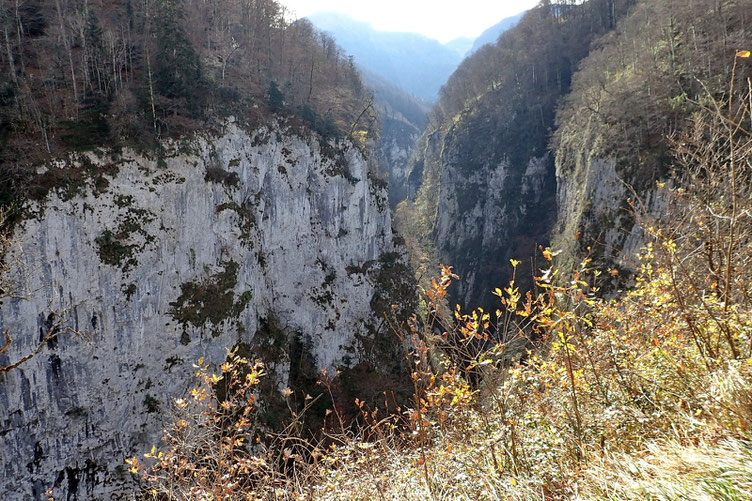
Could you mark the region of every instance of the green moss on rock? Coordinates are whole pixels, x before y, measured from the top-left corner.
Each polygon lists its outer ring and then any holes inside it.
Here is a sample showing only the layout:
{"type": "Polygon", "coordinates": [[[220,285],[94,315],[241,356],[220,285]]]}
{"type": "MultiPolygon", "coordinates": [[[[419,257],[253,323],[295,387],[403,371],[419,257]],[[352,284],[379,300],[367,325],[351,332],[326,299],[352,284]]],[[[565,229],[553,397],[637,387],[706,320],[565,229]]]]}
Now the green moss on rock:
{"type": "Polygon", "coordinates": [[[207,182],[221,184],[229,188],[237,188],[240,182],[240,178],[238,174],[234,172],[230,172],[218,167],[212,167],[206,169],[205,180],[207,182]]]}
{"type": "Polygon", "coordinates": [[[191,326],[198,328],[205,328],[212,326],[214,336],[219,334],[218,326],[231,319],[237,319],[251,301],[252,294],[249,290],[237,297],[235,293],[239,266],[235,261],[222,262],[222,270],[200,281],[187,282],[181,285],[181,294],[177,301],[169,303],[171,307],[168,313],[184,327],[191,326]]]}
{"type": "Polygon", "coordinates": [[[115,234],[109,230],[105,230],[100,236],[95,239],[98,249],[98,253],[102,262],[112,266],[121,267],[125,270],[131,268],[138,263],[134,256],[136,246],[133,244],[126,244],[115,234]]]}
{"type": "Polygon", "coordinates": [[[147,413],[158,413],[160,410],[160,402],[154,397],[150,394],[147,394],[144,399],[143,404],[145,407],[147,413]]]}
{"type": "Polygon", "coordinates": [[[114,203],[121,209],[128,208],[115,231],[105,230],[95,241],[100,259],[103,263],[120,268],[125,274],[138,265],[137,255],[156,239],[144,229],[147,224],[154,221],[155,217],[150,211],[131,206],[134,197],[117,195],[114,203]],[[140,239],[134,238],[140,235],[140,239]]]}
{"type": "Polygon", "coordinates": [[[252,231],[256,224],[256,219],[251,209],[244,205],[241,205],[233,201],[221,204],[216,207],[215,212],[218,214],[228,210],[235,212],[238,219],[238,227],[240,230],[240,237],[243,243],[253,249],[252,231]]]}

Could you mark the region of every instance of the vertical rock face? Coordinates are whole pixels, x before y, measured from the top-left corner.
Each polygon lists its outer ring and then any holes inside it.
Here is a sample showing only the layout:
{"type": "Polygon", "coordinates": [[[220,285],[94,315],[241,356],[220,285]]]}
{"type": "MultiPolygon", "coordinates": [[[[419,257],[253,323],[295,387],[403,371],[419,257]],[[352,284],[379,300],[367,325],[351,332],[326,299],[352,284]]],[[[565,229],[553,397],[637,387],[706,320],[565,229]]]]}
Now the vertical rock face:
{"type": "Polygon", "coordinates": [[[420,209],[432,222],[432,236],[438,260],[452,266],[461,279],[454,288],[452,300],[466,307],[482,307],[493,312],[498,304],[491,291],[507,284],[513,274],[510,259],[521,260],[524,266],[518,271],[520,281],[531,278],[530,263],[538,245],[545,245],[556,214],[555,198],[556,184],[553,160],[546,151],[545,144],[529,146],[521,145],[504,132],[508,128],[502,117],[489,110],[471,110],[456,118],[453,125],[426,135],[414,169],[422,172],[422,184],[417,200],[420,209]]]}
{"type": "MultiPolygon", "coordinates": [[[[635,196],[630,189],[630,182],[619,175],[614,159],[588,158],[586,151],[577,162],[574,170],[568,170],[561,162],[557,162],[557,205],[559,209],[559,216],[552,233],[554,247],[563,252],[559,263],[565,269],[572,269],[577,265],[576,261],[587,256],[591,257],[599,269],[614,268],[623,270],[628,273],[608,286],[610,290],[622,286],[622,279],[626,278],[637,269],[636,254],[644,243],[644,235],[627,201],[635,196]]],[[[640,201],[647,213],[657,217],[665,211],[666,198],[657,189],[645,189],[639,194],[640,201]]]]}
{"type": "Polygon", "coordinates": [[[420,130],[408,121],[385,116],[381,132],[381,137],[379,143],[379,151],[382,163],[388,168],[389,182],[389,196],[391,208],[395,208],[398,203],[414,195],[415,187],[411,189],[409,181],[410,167],[409,161],[416,143],[421,134],[420,130]]]}
{"type": "Polygon", "coordinates": [[[555,211],[551,198],[553,182],[549,155],[531,158],[527,165],[514,165],[504,160],[469,173],[463,173],[451,159],[452,150],[448,150],[443,164],[435,238],[439,255],[448,262],[456,263],[455,270],[462,279],[457,285],[455,293],[468,306],[481,306],[487,309],[495,302],[489,293],[496,287],[501,287],[508,282],[512,269],[509,260],[535,255],[537,245],[545,244],[552,215],[555,211]]]}
{"type": "MultiPolygon", "coordinates": [[[[128,151],[115,164],[116,175],[90,183],[74,197],[55,193],[30,209],[37,213],[17,226],[7,259],[11,278],[25,298],[5,300],[0,307],[0,325],[11,333],[15,342],[0,359],[0,364],[13,362],[32,349],[51,328],[74,329],[81,335],[62,334],[30,361],[0,379],[0,490],[7,499],[40,499],[50,487],[56,499],[109,499],[128,497],[133,481],[122,466],[124,458],[155,445],[173,397],[183,395],[191,383],[192,363],[201,356],[213,364],[224,362],[227,349],[242,343],[252,344],[257,333],[272,322],[291,337],[284,360],[269,361],[283,386],[289,383],[292,351],[303,346],[318,367],[338,367],[360,361],[359,341],[373,337],[372,301],[378,288],[371,274],[351,271],[377,268],[381,256],[394,251],[386,190],[370,185],[365,158],[350,145],[319,144],[315,138],[304,139],[277,126],[248,132],[230,123],[218,137],[197,138],[170,145],[165,158],[155,161],[128,151]]],[[[107,159],[90,157],[87,161],[103,165],[107,159]]]]}

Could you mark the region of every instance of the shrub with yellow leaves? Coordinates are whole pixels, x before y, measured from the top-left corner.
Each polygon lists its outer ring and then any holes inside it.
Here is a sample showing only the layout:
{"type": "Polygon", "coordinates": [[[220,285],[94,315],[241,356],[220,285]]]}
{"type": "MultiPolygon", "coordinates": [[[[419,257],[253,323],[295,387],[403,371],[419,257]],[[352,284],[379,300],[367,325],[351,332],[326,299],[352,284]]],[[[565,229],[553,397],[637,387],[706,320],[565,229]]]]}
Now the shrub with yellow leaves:
{"type": "MultiPolygon", "coordinates": [[[[153,447],[141,460],[135,457],[126,460],[129,470],[144,482],[144,497],[158,499],[209,499],[213,500],[264,499],[271,493],[292,491],[291,485],[299,475],[297,465],[307,464],[308,459],[317,455],[317,447],[298,435],[300,420],[314,402],[307,398],[305,407],[300,412],[291,412],[291,422],[278,433],[262,433],[255,420],[257,386],[265,375],[263,363],[240,356],[237,349],[228,353],[228,361],[221,366],[221,375],[211,372],[209,365],[201,358],[195,366],[198,385],[189,391],[189,398],[179,398],[174,401],[172,421],[168,426],[162,439],[162,448],[153,447]]],[[[282,393],[286,399],[292,395],[292,391],[286,388],[282,393]]]]}

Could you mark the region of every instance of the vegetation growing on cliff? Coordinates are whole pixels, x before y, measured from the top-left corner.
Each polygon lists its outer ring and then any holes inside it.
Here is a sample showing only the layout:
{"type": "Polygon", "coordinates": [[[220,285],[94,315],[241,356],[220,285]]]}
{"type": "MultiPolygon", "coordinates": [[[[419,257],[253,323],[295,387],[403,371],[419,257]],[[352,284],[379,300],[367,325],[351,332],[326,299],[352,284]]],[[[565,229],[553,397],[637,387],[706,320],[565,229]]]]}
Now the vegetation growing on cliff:
{"type": "MultiPolygon", "coordinates": [[[[147,413],[173,413],[161,446],[127,463],[145,484],[144,496],[159,499],[675,499],[747,499],[752,491],[752,126],[752,87],[747,52],[728,48],[746,37],[747,2],[721,0],[658,4],[641,0],[543,3],[514,33],[477,61],[479,76],[450,82],[436,135],[423,138],[424,187],[414,204],[400,207],[410,233],[432,241],[437,222],[437,192],[447,187],[443,161],[455,164],[458,209],[474,219],[472,197],[497,189],[475,174],[505,163],[513,166],[498,192],[515,207],[515,224],[536,223],[547,229],[550,199],[528,210],[520,181],[533,158],[544,157],[553,143],[564,170],[581,168],[582,139],[593,154],[613,155],[620,175],[635,177],[633,198],[624,202],[645,235],[634,286],[615,300],[602,298],[600,286],[620,271],[598,268],[592,258],[597,250],[582,244],[589,254],[576,269],[556,269],[558,251],[541,245],[535,277],[506,255],[516,248],[507,242],[483,245],[492,228],[474,228],[473,238],[448,249],[487,284],[503,265],[510,279],[498,285],[491,308],[445,311],[451,284],[458,278],[448,267],[424,289],[418,309],[403,279],[409,272],[396,254],[384,255],[369,276],[370,262],[346,270],[375,280],[373,339],[362,339],[363,364],[312,381],[315,365],[303,334],[287,332],[270,320],[255,333],[254,346],[239,344],[216,370],[199,360],[196,387],[175,402],[161,402],[148,393],[142,402],[147,413]],[[394,355],[394,339],[403,345],[410,399],[397,398],[389,386],[396,378],[374,377],[368,362],[403,368],[394,355]],[[670,210],[656,218],[639,195],[654,185],[670,210]],[[270,364],[290,358],[289,388],[280,388],[270,364]],[[630,56],[627,41],[642,35],[641,23],[651,25],[630,56]],[[627,37],[616,31],[591,47],[591,39],[619,25],[627,37]],[[711,80],[728,69],[731,89],[711,80]],[[581,59],[590,51],[576,75],[574,60],[555,61],[553,56],[581,59]],[[402,296],[405,302],[392,306],[388,300],[402,296]],[[542,41],[537,29],[554,34],[542,41]],[[574,92],[562,102],[572,79],[574,92]],[[546,96],[533,107],[536,91],[546,96]],[[681,58],[702,55],[687,65],[681,58]]],[[[205,56],[223,45],[216,39],[199,49],[182,23],[185,5],[212,10],[205,2],[157,2],[170,18],[155,27],[153,44],[146,43],[145,115],[158,134],[192,127],[207,117],[205,56]]],[[[236,297],[239,266],[228,260],[202,278],[185,283],[168,313],[186,329],[209,330],[240,317],[250,302],[250,290],[236,297]]],[[[132,220],[122,232],[105,231],[96,242],[104,263],[135,267],[132,220]]],[[[66,147],[86,148],[109,126],[93,114],[84,121],[59,123],[66,147]]],[[[93,78],[77,90],[76,64],[71,59],[87,41],[69,46],[60,2],[55,3],[70,64],[73,99],[95,87],[93,78]]],[[[306,291],[321,306],[332,305],[336,272],[322,263],[323,283],[306,291]]],[[[272,79],[265,91],[266,105],[273,113],[291,109],[284,89],[272,79]]],[[[246,241],[255,224],[246,207],[231,203],[216,206],[216,212],[233,211],[246,241]]],[[[334,122],[305,103],[300,111],[311,127],[328,136],[334,122]]],[[[231,51],[219,58],[221,81],[231,74],[236,41],[231,35],[231,51]]],[[[230,190],[237,184],[224,170],[214,170],[205,178],[230,190]]],[[[334,160],[331,172],[355,180],[334,160]]],[[[6,32],[7,64],[16,61],[6,32]]],[[[12,342],[6,330],[0,356],[12,342]]],[[[99,36],[94,20],[85,30],[99,36]]],[[[0,365],[1,374],[19,364],[0,365]]]]}
{"type": "MultiPolygon", "coordinates": [[[[526,266],[534,257],[535,243],[546,246],[552,241],[565,252],[564,267],[573,267],[589,246],[598,265],[613,269],[621,259],[620,250],[634,228],[625,195],[611,207],[594,194],[624,190],[623,182],[654,203],[654,179],[667,176],[672,167],[669,136],[683,131],[691,124],[693,114],[711,105],[710,98],[725,100],[734,52],[750,38],[750,1],[592,0],[585,2],[543,2],[496,42],[466,60],[448,81],[419,147],[413,170],[422,178],[422,186],[414,201],[397,210],[399,231],[408,236],[418,235],[436,249],[440,260],[453,263],[459,274],[469,278],[480,269],[483,275],[454,299],[464,301],[468,293],[473,304],[487,304],[492,300],[486,292],[496,283],[508,280],[509,272],[503,268],[509,258],[518,258],[526,266]],[[488,182],[501,162],[508,162],[503,223],[489,224],[499,202],[488,182]],[[543,183],[525,178],[529,159],[547,155],[548,179],[543,183]],[[526,182],[539,184],[545,197],[532,213],[528,195],[522,192],[526,182]],[[607,179],[599,162],[616,163],[616,176],[607,179]],[[456,209],[453,197],[462,203],[456,209]]],[[[740,64],[736,74],[737,91],[745,86],[752,67],[740,64]]],[[[610,286],[614,290],[628,281],[624,265],[619,279],[610,286]]],[[[521,271],[521,285],[535,270],[521,271]]]]}
{"type": "Polygon", "coordinates": [[[0,74],[5,75],[0,85],[0,179],[6,188],[1,198],[17,198],[26,192],[30,165],[71,152],[102,146],[155,146],[160,138],[181,136],[200,129],[210,129],[230,114],[253,124],[272,113],[296,116],[298,121],[328,136],[345,136],[354,130],[371,132],[372,116],[361,116],[370,99],[351,60],[347,59],[329,36],[318,32],[305,20],[292,21],[288,12],[275,0],[205,2],[197,0],[118,0],[107,2],[29,1],[0,3],[0,29],[3,33],[0,54],[0,74]]]}
{"type": "MultiPolygon", "coordinates": [[[[737,49],[745,46],[752,33],[752,1],[688,2],[664,1],[656,2],[640,1],[615,29],[599,40],[574,77],[571,92],[561,101],[551,145],[556,158],[557,172],[572,199],[553,232],[554,241],[571,262],[589,246],[593,246],[593,258],[603,266],[612,266],[623,260],[620,251],[634,224],[625,198],[619,207],[588,207],[600,168],[595,166],[598,160],[610,162],[616,166],[615,190],[620,190],[623,181],[642,197],[654,199],[655,180],[667,177],[671,169],[681,165],[672,165],[672,135],[680,134],[692,127],[694,114],[713,106],[713,100],[728,100],[729,80],[735,60],[732,56],[737,49]],[[610,228],[615,228],[616,237],[605,243],[600,237],[610,228]],[[578,240],[571,238],[576,234],[582,235],[578,240]]],[[[734,75],[736,91],[746,88],[752,65],[739,64],[734,75]]]]}
{"type": "Polygon", "coordinates": [[[199,281],[187,282],[181,285],[181,294],[175,302],[170,303],[171,308],[169,314],[186,328],[190,325],[196,328],[218,329],[223,322],[233,319],[237,319],[249,304],[252,295],[251,291],[246,291],[236,298],[235,289],[238,282],[239,265],[233,261],[221,263],[222,270],[199,281]]]}
{"type": "Polygon", "coordinates": [[[145,226],[154,221],[155,217],[150,211],[136,207],[132,207],[134,200],[132,196],[116,195],[114,202],[121,210],[125,210],[125,214],[119,218],[119,224],[115,231],[106,230],[94,240],[102,263],[118,267],[126,273],[138,265],[138,254],[154,242],[155,238],[146,231],[145,226]]]}

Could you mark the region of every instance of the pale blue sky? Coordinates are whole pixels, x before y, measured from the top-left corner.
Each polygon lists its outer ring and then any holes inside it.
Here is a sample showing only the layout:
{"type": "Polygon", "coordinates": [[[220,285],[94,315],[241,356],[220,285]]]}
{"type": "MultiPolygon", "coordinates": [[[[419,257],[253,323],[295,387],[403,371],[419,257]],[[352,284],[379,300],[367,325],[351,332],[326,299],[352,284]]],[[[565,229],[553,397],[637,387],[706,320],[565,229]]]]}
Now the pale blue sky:
{"type": "Polygon", "coordinates": [[[536,5],[538,0],[372,0],[279,0],[299,17],[304,17],[314,13],[325,11],[341,12],[359,20],[370,22],[377,30],[415,32],[446,42],[459,37],[477,37],[483,31],[506,17],[515,15],[536,5]]]}

